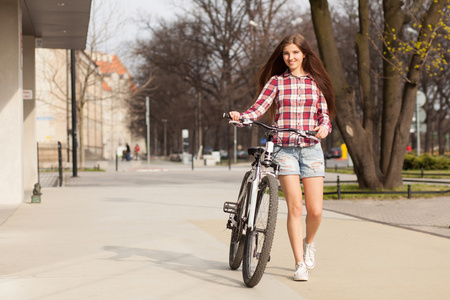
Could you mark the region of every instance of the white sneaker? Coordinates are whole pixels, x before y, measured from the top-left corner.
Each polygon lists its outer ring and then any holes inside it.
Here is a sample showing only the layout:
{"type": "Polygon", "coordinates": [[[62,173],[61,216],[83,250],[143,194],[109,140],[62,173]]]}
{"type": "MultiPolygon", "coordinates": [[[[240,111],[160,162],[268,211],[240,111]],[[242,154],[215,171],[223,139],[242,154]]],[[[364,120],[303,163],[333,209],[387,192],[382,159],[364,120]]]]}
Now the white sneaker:
{"type": "Polygon", "coordinates": [[[294,280],[297,281],[307,281],[308,279],[308,271],[305,264],[303,262],[299,262],[296,266],[296,270],[294,274],[294,280]]]}
{"type": "Polygon", "coordinates": [[[305,239],[303,241],[303,249],[305,265],[306,265],[307,269],[313,269],[315,265],[315,256],[314,252],[316,251],[315,248],[315,243],[313,242],[310,244],[306,244],[305,239]]]}

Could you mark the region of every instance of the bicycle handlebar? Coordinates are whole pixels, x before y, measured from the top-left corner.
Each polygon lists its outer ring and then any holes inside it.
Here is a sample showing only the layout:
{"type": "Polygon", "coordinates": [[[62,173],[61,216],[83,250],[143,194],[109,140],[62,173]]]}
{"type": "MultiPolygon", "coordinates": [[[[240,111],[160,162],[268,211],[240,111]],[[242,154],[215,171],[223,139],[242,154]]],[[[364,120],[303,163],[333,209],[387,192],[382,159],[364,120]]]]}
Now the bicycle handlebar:
{"type": "MultiPolygon", "coordinates": [[[[239,120],[240,124],[244,125],[245,126],[250,126],[253,124],[255,124],[271,131],[280,132],[285,132],[287,131],[296,133],[304,137],[308,138],[319,139],[314,136],[317,134],[317,131],[304,131],[292,128],[279,128],[275,126],[271,126],[258,121],[254,121],[240,118],[239,120]]],[[[231,119],[231,116],[227,113],[223,113],[223,118],[231,119]]]]}

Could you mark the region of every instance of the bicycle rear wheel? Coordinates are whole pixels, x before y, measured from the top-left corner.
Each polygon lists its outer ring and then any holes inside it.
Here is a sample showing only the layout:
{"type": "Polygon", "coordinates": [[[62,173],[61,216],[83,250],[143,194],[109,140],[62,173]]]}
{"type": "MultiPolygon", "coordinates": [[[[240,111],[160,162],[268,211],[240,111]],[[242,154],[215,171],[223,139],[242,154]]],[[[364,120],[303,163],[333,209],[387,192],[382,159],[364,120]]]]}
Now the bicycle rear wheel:
{"type": "Polygon", "coordinates": [[[239,268],[241,264],[244,252],[245,236],[242,234],[244,225],[243,218],[245,214],[247,202],[248,193],[248,189],[246,187],[248,178],[252,172],[249,171],[244,175],[239,194],[238,199],[238,206],[237,211],[234,217],[236,224],[232,229],[230,245],[229,252],[229,265],[231,269],[235,270],[239,268]]]}
{"type": "Polygon", "coordinates": [[[275,231],[278,207],[278,184],[276,178],[270,175],[266,175],[262,179],[258,190],[257,201],[255,216],[255,222],[253,230],[248,229],[246,235],[246,240],[244,249],[243,270],[243,278],[245,283],[248,287],[252,287],[258,284],[262,277],[268,261],[269,261],[271,249],[275,231]]]}

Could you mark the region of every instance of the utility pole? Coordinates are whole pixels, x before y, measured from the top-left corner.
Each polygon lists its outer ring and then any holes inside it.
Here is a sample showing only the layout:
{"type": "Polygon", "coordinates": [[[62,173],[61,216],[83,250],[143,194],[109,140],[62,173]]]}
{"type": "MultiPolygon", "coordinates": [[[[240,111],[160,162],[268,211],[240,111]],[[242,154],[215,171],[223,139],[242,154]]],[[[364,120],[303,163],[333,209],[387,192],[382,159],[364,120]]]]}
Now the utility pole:
{"type": "Polygon", "coordinates": [[[163,135],[164,141],[164,157],[167,157],[167,130],[166,126],[167,122],[167,119],[163,119],[160,121],[162,121],[164,128],[163,126],[164,133],[163,131],[164,137],[163,135]]]}
{"type": "Polygon", "coordinates": [[[148,96],[146,98],[146,116],[147,134],[147,162],[149,166],[150,164],[150,100],[148,96]]]}
{"type": "Polygon", "coordinates": [[[198,107],[199,105],[198,114],[198,137],[200,153],[199,152],[198,158],[200,159],[204,158],[202,156],[203,152],[202,133],[202,98],[200,93],[198,93],[198,107]]]}

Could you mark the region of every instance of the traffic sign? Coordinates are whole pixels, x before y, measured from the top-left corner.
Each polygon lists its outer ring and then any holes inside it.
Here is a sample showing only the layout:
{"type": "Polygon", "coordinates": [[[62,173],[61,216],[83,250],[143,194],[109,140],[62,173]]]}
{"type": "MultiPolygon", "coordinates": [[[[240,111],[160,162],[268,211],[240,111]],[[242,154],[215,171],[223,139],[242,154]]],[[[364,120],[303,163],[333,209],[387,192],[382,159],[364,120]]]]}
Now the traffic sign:
{"type": "Polygon", "coordinates": [[[416,104],[420,107],[421,107],[425,104],[426,100],[426,96],[425,95],[422,91],[418,90],[417,92],[416,99],[416,104]]]}

